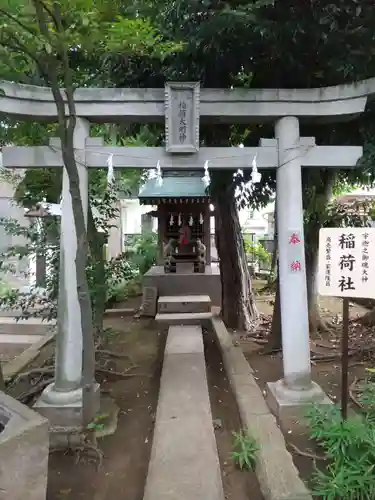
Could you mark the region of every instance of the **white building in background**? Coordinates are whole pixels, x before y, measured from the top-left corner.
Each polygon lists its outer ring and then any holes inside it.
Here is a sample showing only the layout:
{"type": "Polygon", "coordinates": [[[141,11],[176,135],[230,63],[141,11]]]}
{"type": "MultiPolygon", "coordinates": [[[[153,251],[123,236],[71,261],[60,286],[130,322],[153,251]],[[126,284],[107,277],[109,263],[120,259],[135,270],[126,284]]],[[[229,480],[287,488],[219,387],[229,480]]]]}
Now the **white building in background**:
{"type": "MultiPolygon", "coordinates": [[[[142,232],[142,224],[143,216],[157,208],[152,206],[146,205],[141,205],[137,197],[130,199],[125,199],[121,200],[121,224],[124,238],[126,235],[139,234],[142,232]]],[[[152,220],[152,231],[157,231],[157,218],[153,217],[152,220]]]]}
{"type": "MultiPolygon", "coordinates": [[[[25,215],[25,210],[14,201],[14,187],[11,183],[6,181],[4,177],[0,176],[0,217],[7,219],[15,219],[23,226],[28,227],[29,221],[25,215]]],[[[28,274],[29,264],[27,259],[20,260],[16,257],[9,258],[6,264],[12,267],[16,271],[0,275],[0,281],[4,281],[13,287],[22,288],[29,285],[29,281],[28,274]]],[[[0,253],[4,252],[11,246],[19,245],[20,246],[25,245],[26,239],[22,236],[17,236],[8,234],[3,226],[0,226],[0,253]]]]}
{"type": "Polygon", "coordinates": [[[262,238],[273,239],[274,235],[274,202],[271,202],[265,207],[259,210],[252,210],[248,209],[240,210],[239,213],[240,223],[242,228],[245,233],[250,233],[254,234],[256,238],[262,238]]]}

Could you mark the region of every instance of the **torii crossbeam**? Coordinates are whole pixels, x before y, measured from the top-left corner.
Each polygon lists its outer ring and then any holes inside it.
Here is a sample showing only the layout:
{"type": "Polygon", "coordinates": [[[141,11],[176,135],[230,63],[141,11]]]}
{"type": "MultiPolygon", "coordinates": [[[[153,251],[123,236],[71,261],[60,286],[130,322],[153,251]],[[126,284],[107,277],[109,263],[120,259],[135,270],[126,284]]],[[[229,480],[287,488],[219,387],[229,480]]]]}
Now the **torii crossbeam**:
{"type": "MultiPolygon", "coordinates": [[[[256,156],[258,169],[274,169],[278,167],[278,151],[276,139],[261,139],[258,147],[231,148],[221,147],[209,147],[201,148],[196,154],[184,154],[174,155],[167,153],[163,147],[127,147],[105,146],[102,138],[87,138],[85,149],[76,152],[77,159],[85,157],[85,163],[88,168],[105,168],[108,157],[113,155],[113,168],[129,168],[154,169],[158,161],[162,169],[183,170],[190,170],[203,169],[204,164],[208,162],[210,170],[235,169],[242,169],[251,167],[252,160],[256,156]]],[[[339,168],[351,168],[356,165],[362,154],[363,148],[358,146],[316,146],[314,137],[301,138],[299,151],[302,167],[339,168]]],[[[3,147],[3,166],[11,168],[60,168],[64,167],[59,139],[52,138],[49,146],[25,147],[3,147]]]]}

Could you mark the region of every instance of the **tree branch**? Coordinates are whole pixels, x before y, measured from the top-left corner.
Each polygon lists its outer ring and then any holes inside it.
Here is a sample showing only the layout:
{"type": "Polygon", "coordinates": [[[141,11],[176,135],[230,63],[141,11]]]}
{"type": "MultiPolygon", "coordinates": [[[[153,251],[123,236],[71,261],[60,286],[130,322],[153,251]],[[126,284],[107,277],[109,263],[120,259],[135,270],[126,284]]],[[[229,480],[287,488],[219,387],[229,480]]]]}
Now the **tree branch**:
{"type": "Polygon", "coordinates": [[[52,10],[48,7],[47,6],[44,2],[41,2],[41,4],[42,8],[46,11],[49,16],[50,16],[54,23],[56,28],[58,27],[58,23],[56,19],[52,10]]]}
{"type": "MultiPolygon", "coordinates": [[[[60,135],[63,145],[66,141],[67,137],[65,114],[65,103],[60,91],[57,72],[56,58],[48,58],[50,63],[47,67],[47,83],[51,83],[51,89],[56,105],[60,135]]],[[[49,31],[48,26],[43,7],[43,2],[40,0],[32,0],[35,8],[37,21],[41,35],[51,42],[51,37],[49,31]]]]}
{"type": "MultiPolygon", "coordinates": [[[[68,103],[69,114],[70,118],[67,133],[73,133],[76,123],[76,108],[74,98],[74,90],[72,69],[70,65],[68,54],[66,48],[63,43],[59,42],[59,52],[63,62],[63,65],[65,80],[66,95],[68,103]]],[[[58,2],[54,1],[53,4],[53,19],[55,20],[57,31],[61,36],[64,32],[64,28],[63,26],[60,5],[58,2]]]]}
{"type": "Polygon", "coordinates": [[[41,61],[41,57],[37,54],[33,54],[31,50],[15,36],[9,34],[10,41],[0,40],[0,44],[4,49],[8,48],[14,52],[24,56],[26,55],[28,57],[34,62],[38,69],[45,79],[47,78],[46,68],[44,66],[41,61]]]}
{"type": "Polygon", "coordinates": [[[5,17],[15,23],[19,26],[24,30],[29,33],[35,37],[37,37],[38,34],[36,30],[34,30],[22,22],[4,9],[0,8],[0,14],[4,15],[5,17]]]}

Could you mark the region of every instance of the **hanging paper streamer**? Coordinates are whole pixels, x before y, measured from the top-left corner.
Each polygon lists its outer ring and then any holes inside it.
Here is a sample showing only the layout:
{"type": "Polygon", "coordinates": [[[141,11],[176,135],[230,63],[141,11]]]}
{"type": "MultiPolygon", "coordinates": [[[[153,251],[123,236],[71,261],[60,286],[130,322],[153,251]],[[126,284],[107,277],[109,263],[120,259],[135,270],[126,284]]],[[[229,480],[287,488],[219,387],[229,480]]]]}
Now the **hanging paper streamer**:
{"type": "Polygon", "coordinates": [[[156,179],[157,175],[156,169],[150,169],[148,172],[148,179],[156,179]]]}
{"type": "Polygon", "coordinates": [[[160,161],[157,162],[156,175],[156,182],[158,187],[161,187],[163,183],[162,173],[160,163],[160,161]]]}
{"type": "Polygon", "coordinates": [[[253,159],[252,164],[252,173],[251,175],[252,179],[252,183],[259,183],[261,180],[261,175],[258,171],[257,166],[257,161],[256,163],[257,158],[257,154],[256,154],[253,159]]]}
{"type": "Polygon", "coordinates": [[[178,215],[178,226],[181,226],[182,224],[182,220],[180,212],[178,215]]]}
{"type": "Polygon", "coordinates": [[[203,220],[203,215],[204,214],[200,213],[199,218],[199,224],[202,225],[203,225],[204,219],[203,220]]]}
{"type": "Polygon", "coordinates": [[[188,224],[189,224],[190,227],[193,226],[194,221],[192,215],[190,215],[188,224]]]}
{"type": "Polygon", "coordinates": [[[173,226],[174,222],[174,218],[172,213],[170,218],[169,225],[172,226],[173,226]]]}
{"type": "Polygon", "coordinates": [[[209,186],[211,181],[208,166],[208,161],[206,161],[204,165],[204,175],[202,178],[203,184],[204,182],[205,187],[207,187],[209,186]]]}
{"type": "Polygon", "coordinates": [[[107,160],[107,165],[108,169],[107,174],[107,186],[112,185],[114,181],[114,177],[113,158],[113,154],[110,154],[107,160]]]}

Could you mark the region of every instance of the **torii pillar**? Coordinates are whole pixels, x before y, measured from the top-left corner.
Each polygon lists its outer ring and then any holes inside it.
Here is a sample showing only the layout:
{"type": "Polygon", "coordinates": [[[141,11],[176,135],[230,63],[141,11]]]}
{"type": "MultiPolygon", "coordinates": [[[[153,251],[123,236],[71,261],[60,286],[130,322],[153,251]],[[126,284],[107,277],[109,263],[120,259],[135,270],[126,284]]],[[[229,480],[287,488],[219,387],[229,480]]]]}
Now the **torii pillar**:
{"type": "Polygon", "coordinates": [[[300,406],[310,402],[331,403],[321,388],[311,380],[310,346],[304,236],[302,193],[302,171],[303,155],[301,149],[302,143],[307,141],[300,137],[298,118],[290,116],[279,119],[276,123],[275,130],[278,152],[278,164],[276,180],[279,268],[281,319],[283,366],[283,379],[268,384],[268,403],[284,425],[291,418],[298,418],[300,406]]]}
{"type": "MultiPolygon", "coordinates": [[[[77,246],[75,225],[68,173],[64,166],[63,171],[61,223],[59,295],[58,304],[58,331],[56,339],[55,379],[53,383],[46,387],[41,396],[35,404],[34,408],[49,419],[51,425],[56,426],[80,425],[82,416],[82,340],[81,313],[77,290],[76,267],[76,254],[77,246]]],[[[74,133],[74,146],[76,151],[77,167],[79,176],[80,192],[87,225],[88,205],[88,174],[86,166],[85,152],[86,142],[89,135],[90,123],[86,120],[78,117],[74,133]]],[[[98,410],[100,397],[99,384],[93,382],[95,386],[95,394],[97,395],[96,410],[98,410]]]]}

